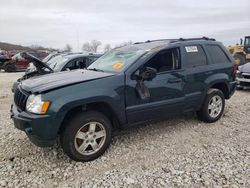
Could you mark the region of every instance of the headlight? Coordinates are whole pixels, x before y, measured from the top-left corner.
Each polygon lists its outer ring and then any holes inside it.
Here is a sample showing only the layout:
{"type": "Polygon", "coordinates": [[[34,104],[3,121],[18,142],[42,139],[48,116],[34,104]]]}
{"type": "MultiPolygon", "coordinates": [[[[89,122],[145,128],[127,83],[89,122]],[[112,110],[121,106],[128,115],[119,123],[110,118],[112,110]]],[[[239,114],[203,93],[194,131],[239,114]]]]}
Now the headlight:
{"type": "Polygon", "coordinates": [[[45,114],[47,111],[50,105],[50,102],[48,101],[42,101],[41,96],[42,95],[33,95],[33,94],[29,96],[26,103],[26,110],[29,112],[37,114],[45,114]]]}
{"type": "Polygon", "coordinates": [[[238,77],[242,77],[242,73],[238,70],[237,69],[236,76],[238,77]]]}

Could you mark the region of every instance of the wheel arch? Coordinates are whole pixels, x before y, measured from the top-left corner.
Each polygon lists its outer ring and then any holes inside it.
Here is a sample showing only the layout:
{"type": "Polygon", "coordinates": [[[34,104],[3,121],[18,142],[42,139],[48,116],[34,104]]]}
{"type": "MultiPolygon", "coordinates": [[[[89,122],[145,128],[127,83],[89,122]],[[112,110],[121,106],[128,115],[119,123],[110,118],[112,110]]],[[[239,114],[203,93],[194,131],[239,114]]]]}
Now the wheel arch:
{"type": "Polygon", "coordinates": [[[112,126],[113,129],[117,129],[120,128],[121,123],[117,115],[111,105],[106,102],[100,101],[98,102],[93,102],[80,105],[72,107],[71,109],[67,111],[62,121],[61,125],[59,129],[59,133],[60,133],[62,129],[66,126],[67,122],[75,115],[86,111],[97,111],[104,114],[111,122],[112,126]]]}
{"type": "Polygon", "coordinates": [[[211,85],[209,89],[212,88],[221,90],[223,92],[225,99],[229,99],[230,97],[230,92],[228,84],[225,82],[220,82],[216,83],[213,83],[215,84],[211,85]]]}

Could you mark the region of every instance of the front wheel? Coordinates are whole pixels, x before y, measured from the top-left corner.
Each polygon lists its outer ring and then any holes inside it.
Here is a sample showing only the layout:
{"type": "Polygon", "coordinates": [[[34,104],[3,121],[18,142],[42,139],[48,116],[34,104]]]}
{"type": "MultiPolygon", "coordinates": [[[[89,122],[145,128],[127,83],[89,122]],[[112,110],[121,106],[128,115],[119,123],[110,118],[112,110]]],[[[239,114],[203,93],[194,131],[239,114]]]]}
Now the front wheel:
{"type": "Polygon", "coordinates": [[[197,113],[199,119],[203,121],[211,123],[217,121],[222,115],[224,111],[225,104],[225,100],[224,95],[221,90],[215,89],[209,89],[209,90],[205,99],[202,107],[197,113]]]}
{"type": "Polygon", "coordinates": [[[81,113],[72,118],[62,131],[60,138],[61,145],[65,153],[72,159],[76,161],[80,161],[84,162],[93,160],[97,158],[103,154],[106,150],[110,144],[112,136],[111,137],[112,128],[111,124],[109,120],[106,116],[101,113],[94,111],[87,112],[81,113]]]}

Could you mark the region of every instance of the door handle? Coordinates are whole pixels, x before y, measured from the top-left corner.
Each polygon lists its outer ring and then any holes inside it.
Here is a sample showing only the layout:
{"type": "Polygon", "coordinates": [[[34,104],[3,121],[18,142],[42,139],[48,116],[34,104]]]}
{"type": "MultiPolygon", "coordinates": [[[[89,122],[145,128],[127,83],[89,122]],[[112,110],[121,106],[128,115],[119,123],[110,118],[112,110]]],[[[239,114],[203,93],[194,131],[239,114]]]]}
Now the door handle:
{"type": "Polygon", "coordinates": [[[169,80],[168,78],[168,83],[177,83],[181,82],[181,79],[179,78],[170,78],[169,80]]]}

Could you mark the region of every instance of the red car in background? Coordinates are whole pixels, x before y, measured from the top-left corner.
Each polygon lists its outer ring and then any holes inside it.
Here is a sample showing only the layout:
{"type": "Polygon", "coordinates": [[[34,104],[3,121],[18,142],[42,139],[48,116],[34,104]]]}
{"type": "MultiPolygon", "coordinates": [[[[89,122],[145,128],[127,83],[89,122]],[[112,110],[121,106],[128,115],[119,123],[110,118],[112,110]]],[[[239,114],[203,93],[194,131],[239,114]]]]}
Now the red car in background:
{"type": "Polygon", "coordinates": [[[4,69],[6,73],[7,72],[22,71],[26,69],[28,66],[30,62],[30,61],[27,60],[23,58],[20,54],[19,52],[18,54],[17,54],[13,56],[12,56],[10,60],[5,62],[0,69],[4,69]]]}
{"type": "MultiPolygon", "coordinates": [[[[31,61],[26,59],[21,56],[21,53],[17,53],[17,54],[11,57],[11,59],[5,62],[1,65],[0,64],[0,69],[4,69],[6,73],[7,72],[24,71],[28,67],[31,62],[31,61]]],[[[28,52],[31,54],[37,57],[43,58],[44,54],[43,56],[40,56],[42,55],[35,52],[28,52]]]]}

